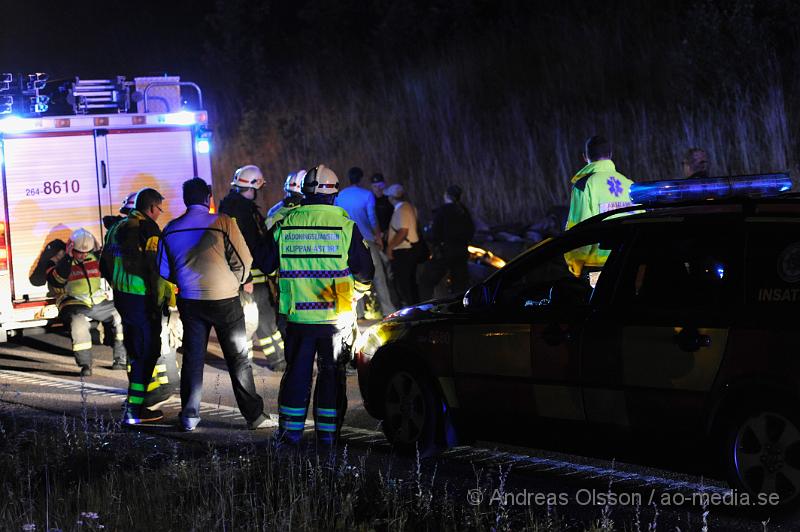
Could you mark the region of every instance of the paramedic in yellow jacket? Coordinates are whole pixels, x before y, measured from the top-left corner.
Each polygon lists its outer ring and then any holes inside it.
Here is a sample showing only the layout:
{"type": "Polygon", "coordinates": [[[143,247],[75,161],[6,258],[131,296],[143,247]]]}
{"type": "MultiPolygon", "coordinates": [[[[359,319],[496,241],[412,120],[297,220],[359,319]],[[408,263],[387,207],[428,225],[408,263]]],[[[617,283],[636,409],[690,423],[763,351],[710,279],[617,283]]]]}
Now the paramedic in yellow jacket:
{"type": "Polygon", "coordinates": [[[90,330],[90,321],[95,320],[103,323],[106,336],[109,340],[113,340],[113,362],[112,369],[126,369],[126,353],[123,343],[121,319],[119,314],[103,289],[98,256],[98,245],[93,235],[88,231],[82,228],[73,232],[66,246],[66,254],[49,273],[49,280],[56,287],[63,288],[64,293],[59,300],[60,318],[70,331],[74,356],[81,369],[81,376],[91,376],[93,360],[90,330]]]}
{"type": "MultiPolygon", "coordinates": [[[[630,187],[633,182],[617,171],[611,158],[612,151],[610,142],[601,136],[593,136],[586,140],[583,156],[586,164],[571,180],[572,189],[569,213],[566,225],[567,230],[592,216],[632,205],[630,194],[630,187]]],[[[610,252],[593,245],[577,249],[566,254],[565,258],[572,273],[577,276],[601,269],[610,252]]]]}

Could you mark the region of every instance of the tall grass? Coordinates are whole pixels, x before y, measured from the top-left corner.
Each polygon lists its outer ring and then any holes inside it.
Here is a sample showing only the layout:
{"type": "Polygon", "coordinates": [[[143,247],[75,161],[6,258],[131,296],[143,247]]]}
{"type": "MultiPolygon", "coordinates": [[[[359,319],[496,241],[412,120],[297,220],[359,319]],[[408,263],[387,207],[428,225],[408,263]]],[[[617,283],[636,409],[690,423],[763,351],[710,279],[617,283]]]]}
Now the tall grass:
{"type": "MultiPolygon", "coordinates": [[[[227,177],[237,165],[252,161],[266,168],[271,177],[264,204],[279,199],[281,179],[288,171],[325,162],[343,179],[349,166],[360,165],[368,175],[379,170],[391,181],[403,183],[424,216],[440,202],[442,191],[450,182],[462,184],[471,209],[491,223],[532,222],[552,205],[568,203],[570,176],[582,166],[582,141],[591,134],[604,134],[614,141],[617,169],[636,181],[681,177],[681,154],[692,145],[708,150],[714,175],[796,170],[798,162],[794,152],[787,86],[778,62],[740,14],[713,17],[705,11],[693,18],[669,19],[659,10],[650,15],[645,4],[631,10],[624,2],[598,14],[576,9],[570,14],[551,6],[542,16],[503,21],[477,38],[451,39],[447,45],[404,62],[373,55],[339,57],[339,63],[309,60],[299,61],[279,71],[276,78],[256,80],[244,90],[215,91],[216,119],[220,126],[214,163],[217,196],[225,193],[227,177]],[[737,24],[732,38],[750,39],[740,43],[711,39],[715,31],[726,36],[725,26],[737,24]],[[720,61],[735,56],[737,69],[720,61]]],[[[711,1],[696,4],[710,11],[711,1]]]]}
{"type": "MultiPolygon", "coordinates": [[[[436,468],[422,467],[420,460],[394,463],[390,457],[372,457],[366,452],[351,458],[346,447],[334,455],[281,451],[244,439],[236,443],[235,437],[221,445],[178,442],[120,428],[119,424],[94,414],[86,418],[62,418],[60,427],[52,415],[21,413],[18,408],[4,406],[0,408],[0,489],[5,496],[0,501],[0,521],[4,530],[48,531],[103,530],[460,530],[473,529],[520,530],[607,530],[590,518],[583,524],[574,518],[567,522],[548,508],[546,517],[529,508],[517,510],[503,506],[467,506],[464,488],[439,479],[436,468]]],[[[485,476],[475,485],[491,495],[496,480],[485,476]]],[[[501,470],[500,490],[506,478],[501,470]]]]}

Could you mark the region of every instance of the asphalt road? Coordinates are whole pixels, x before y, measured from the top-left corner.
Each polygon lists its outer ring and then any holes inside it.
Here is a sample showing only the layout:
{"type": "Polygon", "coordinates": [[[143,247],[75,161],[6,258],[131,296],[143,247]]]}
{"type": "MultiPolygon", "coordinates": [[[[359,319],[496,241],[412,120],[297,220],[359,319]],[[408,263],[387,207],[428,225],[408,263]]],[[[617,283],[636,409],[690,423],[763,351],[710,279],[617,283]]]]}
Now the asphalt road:
{"type": "MultiPolygon", "coordinates": [[[[762,518],[744,514],[730,502],[740,502],[723,481],[632,463],[480,441],[474,446],[456,447],[426,462],[426,467],[435,467],[464,493],[465,506],[477,502],[476,497],[489,509],[493,503],[491,488],[477,495],[472,489],[481,475],[497,484],[504,470],[508,475],[503,489],[517,499],[511,502],[537,506],[540,511],[554,506],[587,522],[601,518],[604,508],[614,508],[617,524],[640,522],[645,530],[658,509],[658,529],[702,529],[704,510],[710,510],[706,518],[711,529],[764,530],[762,518]],[[691,505],[700,492],[716,498],[723,503],[718,506],[691,505]],[[616,500],[609,501],[609,492],[616,500]]],[[[69,338],[53,332],[16,338],[14,342],[0,345],[0,402],[63,416],[118,415],[126,393],[127,379],[124,371],[111,371],[111,349],[95,346],[96,359],[93,376],[82,380],[72,357],[69,338]]],[[[193,441],[213,441],[219,444],[249,442],[265,444],[273,429],[248,431],[236,407],[221,351],[212,338],[206,362],[201,425],[194,433],[183,433],[176,427],[180,403],[177,396],[160,406],[166,417],[163,423],[142,429],[158,436],[193,441]]],[[[381,434],[378,422],[369,416],[362,405],[356,377],[348,377],[348,410],[342,437],[353,452],[379,457],[379,464],[394,458],[391,448],[381,434]]],[[[266,412],[275,414],[281,374],[268,370],[262,356],[256,354],[254,372],[257,388],[264,399],[266,412]]],[[[795,512],[771,518],[766,530],[795,530],[800,528],[800,514],[795,512]]],[[[272,426],[277,426],[277,416],[273,416],[272,426]]]]}

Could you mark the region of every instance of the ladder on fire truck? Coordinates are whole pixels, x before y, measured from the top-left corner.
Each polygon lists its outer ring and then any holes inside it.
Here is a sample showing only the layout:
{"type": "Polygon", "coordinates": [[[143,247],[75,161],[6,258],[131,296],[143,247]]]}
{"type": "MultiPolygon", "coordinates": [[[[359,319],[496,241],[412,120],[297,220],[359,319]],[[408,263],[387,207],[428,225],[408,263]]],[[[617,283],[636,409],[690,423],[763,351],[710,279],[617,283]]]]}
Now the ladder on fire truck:
{"type": "Polygon", "coordinates": [[[176,76],[140,77],[129,80],[122,76],[106,79],[83,79],[76,77],[70,80],[51,81],[46,73],[19,74],[0,73],[0,116],[13,114],[28,117],[72,114],[76,115],[122,113],[168,113],[180,110],[184,102],[180,89],[187,86],[196,92],[195,108],[203,109],[202,91],[196,83],[181,80],[176,76]]]}

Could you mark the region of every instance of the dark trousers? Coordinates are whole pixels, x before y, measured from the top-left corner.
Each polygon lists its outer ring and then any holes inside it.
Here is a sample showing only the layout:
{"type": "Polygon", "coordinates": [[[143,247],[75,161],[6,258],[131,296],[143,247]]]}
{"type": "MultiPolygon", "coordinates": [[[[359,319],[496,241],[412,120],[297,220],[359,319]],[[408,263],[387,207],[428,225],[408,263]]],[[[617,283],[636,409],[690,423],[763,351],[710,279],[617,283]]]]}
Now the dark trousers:
{"type": "Polygon", "coordinates": [[[435,287],[449,271],[452,279],[452,284],[450,288],[450,293],[462,293],[468,288],[469,276],[467,267],[468,253],[466,244],[457,244],[445,243],[436,247],[433,259],[424,265],[421,277],[419,290],[420,300],[425,301],[433,297],[435,287]]]}
{"type": "Polygon", "coordinates": [[[314,415],[317,437],[321,442],[329,444],[335,442],[347,409],[345,361],[341,355],[343,345],[341,335],[335,332],[334,326],[314,325],[302,325],[291,323],[287,326],[285,350],[287,368],[282,378],[279,393],[279,416],[280,420],[279,437],[293,443],[298,443],[302,435],[310,398],[314,360],[317,360],[317,376],[314,394],[314,415]]]}
{"type": "Polygon", "coordinates": [[[129,406],[137,407],[141,406],[148,390],[152,390],[159,386],[158,381],[151,383],[153,372],[160,353],[161,316],[148,303],[146,296],[130,294],[114,291],[114,304],[122,319],[122,325],[124,336],[124,345],[127,352],[129,367],[128,376],[129,380],[128,401],[129,406]]]}
{"type": "Polygon", "coordinates": [[[200,418],[200,406],[202,395],[203,371],[210,331],[213,326],[219,342],[227,365],[236,401],[241,413],[248,422],[252,422],[263,413],[263,401],[256,391],[248,350],[242,306],[239,297],[222,300],[195,300],[178,298],[178,307],[183,327],[183,362],[180,385],[182,409],[181,418],[185,420],[196,420],[200,418]]]}
{"type": "Polygon", "coordinates": [[[395,249],[393,252],[393,259],[391,263],[394,284],[400,301],[400,306],[404,307],[412,305],[418,302],[416,279],[416,270],[417,264],[413,252],[409,249],[395,249]]]}
{"type": "Polygon", "coordinates": [[[273,364],[283,361],[284,342],[277,326],[276,311],[270,296],[268,283],[264,282],[255,284],[254,283],[253,298],[257,306],[259,318],[254,345],[260,348],[269,362],[273,364]]]}

